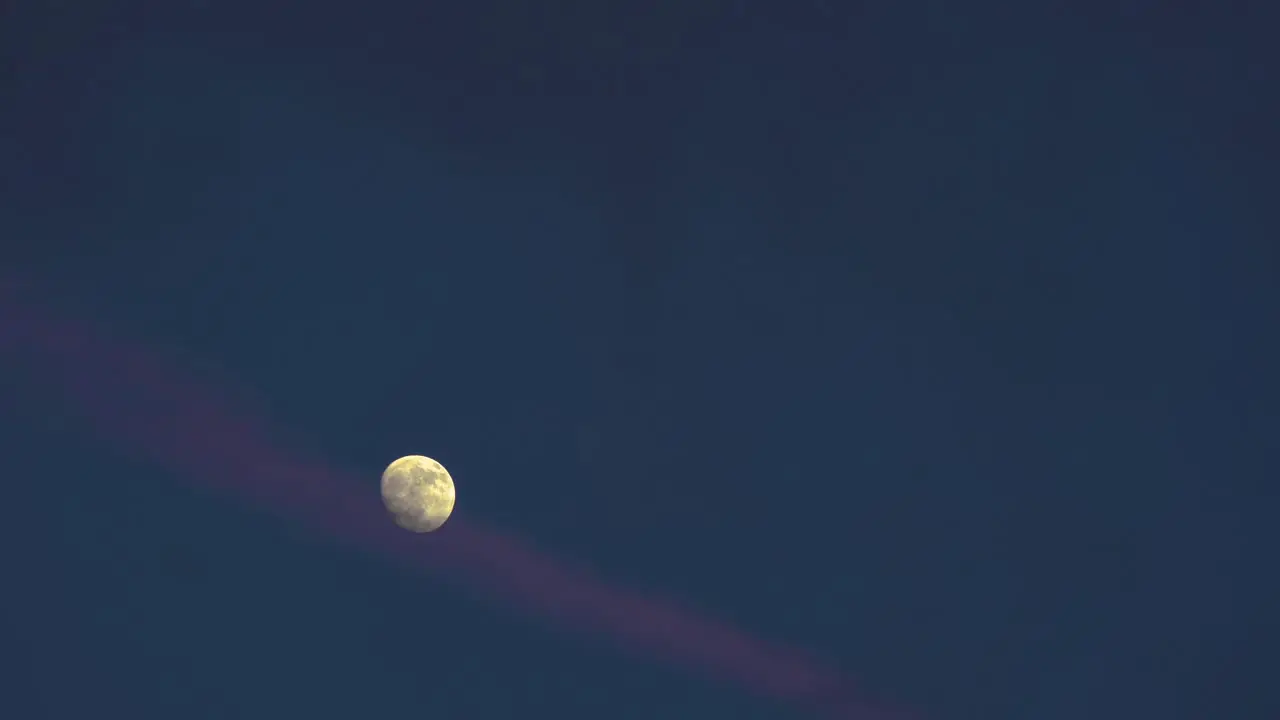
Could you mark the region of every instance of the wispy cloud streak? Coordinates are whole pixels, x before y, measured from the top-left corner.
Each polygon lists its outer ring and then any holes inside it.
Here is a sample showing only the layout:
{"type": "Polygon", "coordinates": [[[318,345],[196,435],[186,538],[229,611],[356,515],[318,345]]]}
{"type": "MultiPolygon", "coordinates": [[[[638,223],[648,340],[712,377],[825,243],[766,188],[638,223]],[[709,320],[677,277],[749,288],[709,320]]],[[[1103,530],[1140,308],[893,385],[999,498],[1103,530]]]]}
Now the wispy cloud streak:
{"type": "Polygon", "coordinates": [[[271,511],[330,537],[417,568],[439,573],[517,607],[573,628],[611,637],[627,649],[709,674],[759,695],[790,703],[825,717],[853,720],[882,720],[891,716],[855,700],[845,679],[796,650],[759,639],[719,621],[692,612],[672,602],[617,587],[583,569],[539,551],[528,542],[457,516],[430,538],[406,533],[388,521],[372,484],[289,450],[249,403],[231,401],[230,390],[200,377],[164,352],[115,337],[91,324],[54,311],[9,288],[0,288],[0,355],[50,396],[51,404],[84,419],[92,429],[122,450],[147,458],[181,478],[271,511]]]}

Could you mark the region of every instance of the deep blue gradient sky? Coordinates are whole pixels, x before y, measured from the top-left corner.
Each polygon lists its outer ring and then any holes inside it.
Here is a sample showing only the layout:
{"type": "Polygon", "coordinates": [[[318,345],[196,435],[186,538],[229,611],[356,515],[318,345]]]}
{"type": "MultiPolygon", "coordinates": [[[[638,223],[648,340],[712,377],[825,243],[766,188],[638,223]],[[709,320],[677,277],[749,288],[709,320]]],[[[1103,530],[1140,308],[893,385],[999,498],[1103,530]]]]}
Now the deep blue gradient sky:
{"type": "MultiPolygon", "coordinates": [[[[0,20],[0,233],[5,280],[33,285],[49,303],[241,388],[297,452],[375,484],[390,459],[417,452],[443,460],[458,480],[459,513],[626,588],[666,598],[840,666],[868,693],[936,720],[1277,717],[1275,527],[1277,222],[1265,181],[1276,159],[1263,18],[1182,15],[1149,3],[1037,10],[1026,3],[821,2],[475,3],[319,2],[305,3],[31,3],[0,20]]],[[[414,573],[143,462],[68,418],[76,398],[46,395],[11,337],[0,355],[0,435],[6,487],[6,636],[8,717],[257,718],[793,718],[801,711],[425,573],[414,573]]]]}

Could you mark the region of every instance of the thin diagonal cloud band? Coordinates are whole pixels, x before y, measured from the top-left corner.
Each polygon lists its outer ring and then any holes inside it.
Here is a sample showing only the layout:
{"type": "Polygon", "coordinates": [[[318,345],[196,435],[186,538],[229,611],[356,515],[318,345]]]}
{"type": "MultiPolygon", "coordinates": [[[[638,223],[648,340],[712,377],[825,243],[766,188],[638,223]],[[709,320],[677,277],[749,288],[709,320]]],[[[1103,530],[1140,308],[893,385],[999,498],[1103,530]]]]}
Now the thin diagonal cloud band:
{"type": "Polygon", "coordinates": [[[429,541],[396,528],[386,517],[377,493],[361,493],[361,479],[347,476],[317,460],[302,457],[275,441],[261,414],[231,402],[223,389],[201,380],[159,351],[113,337],[90,324],[52,311],[13,289],[0,289],[0,352],[70,411],[84,418],[97,433],[131,453],[140,454],[178,476],[300,522],[325,535],[418,568],[444,574],[471,587],[567,626],[611,637],[626,648],[718,677],[756,694],[780,700],[827,717],[851,720],[881,720],[889,716],[856,700],[844,678],[793,649],[763,641],[723,623],[662,600],[610,585],[588,572],[540,552],[525,541],[457,516],[429,541]]]}

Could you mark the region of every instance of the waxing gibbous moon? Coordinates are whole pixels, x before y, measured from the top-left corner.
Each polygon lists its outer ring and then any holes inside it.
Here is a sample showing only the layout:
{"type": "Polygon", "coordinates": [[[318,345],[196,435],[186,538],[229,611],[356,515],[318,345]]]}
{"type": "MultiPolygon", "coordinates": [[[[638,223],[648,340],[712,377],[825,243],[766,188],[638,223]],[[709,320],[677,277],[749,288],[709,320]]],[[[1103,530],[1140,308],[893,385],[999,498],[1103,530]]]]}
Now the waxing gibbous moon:
{"type": "Polygon", "coordinates": [[[424,533],[436,530],[444,524],[451,514],[455,503],[455,490],[453,481],[448,471],[438,462],[426,456],[410,455],[392,462],[383,473],[381,479],[381,493],[385,506],[398,526],[414,532],[424,533]]]}

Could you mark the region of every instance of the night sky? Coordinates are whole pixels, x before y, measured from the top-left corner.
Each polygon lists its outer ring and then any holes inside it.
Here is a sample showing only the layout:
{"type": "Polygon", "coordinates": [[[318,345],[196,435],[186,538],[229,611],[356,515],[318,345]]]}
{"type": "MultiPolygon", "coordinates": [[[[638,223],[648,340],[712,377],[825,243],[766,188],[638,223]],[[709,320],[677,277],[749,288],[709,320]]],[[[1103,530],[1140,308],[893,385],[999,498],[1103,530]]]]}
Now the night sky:
{"type": "Polygon", "coordinates": [[[648,2],[29,2],[0,11],[0,449],[4,478],[1,714],[7,718],[423,718],[440,719],[1215,720],[1280,717],[1276,493],[1279,242],[1274,190],[1277,114],[1265,18],[1182,13],[1158,3],[997,3],[663,0],[648,2]],[[380,509],[378,475],[407,453],[440,459],[457,481],[457,512],[437,534],[399,531],[380,509]]]}

